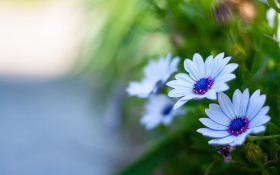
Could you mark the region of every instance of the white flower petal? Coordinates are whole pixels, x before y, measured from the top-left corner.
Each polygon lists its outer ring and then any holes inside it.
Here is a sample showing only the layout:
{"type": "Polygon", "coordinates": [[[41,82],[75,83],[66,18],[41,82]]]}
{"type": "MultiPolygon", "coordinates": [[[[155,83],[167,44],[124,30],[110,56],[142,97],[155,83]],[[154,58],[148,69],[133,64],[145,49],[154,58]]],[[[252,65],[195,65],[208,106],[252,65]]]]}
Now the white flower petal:
{"type": "Polygon", "coordinates": [[[145,124],[151,120],[157,117],[149,114],[146,114],[142,116],[139,122],[144,125],[145,124]]]}
{"type": "Polygon", "coordinates": [[[160,124],[161,122],[160,118],[156,118],[155,120],[151,121],[145,125],[146,130],[150,130],[154,128],[160,124]]]}
{"type": "Polygon", "coordinates": [[[207,115],[211,120],[215,121],[215,122],[225,126],[228,126],[230,124],[230,120],[221,110],[211,109],[205,109],[205,111],[207,115]]]}
{"type": "Polygon", "coordinates": [[[229,74],[233,72],[238,66],[238,64],[234,63],[230,63],[226,65],[222,70],[216,77],[216,79],[221,76],[225,74],[229,74]]]}
{"type": "Polygon", "coordinates": [[[228,128],[227,126],[221,125],[213,121],[208,118],[200,118],[199,121],[207,127],[215,130],[227,130],[228,128]]]}
{"type": "Polygon", "coordinates": [[[212,69],[210,75],[214,80],[216,77],[222,70],[229,61],[230,61],[231,57],[227,57],[221,60],[217,59],[216,60],[217,55],[214,60],[213,62],[212,69]]]}
{"type": "Polygon", "coordinates": [[[230,100],[227,95],[223,94],[225,93],[220,92],[219,94],[218,92],[218,98],[219,104],[222,110],[226,115],[227,116],[231,119],[234,119],[235,117],[233,106],[230,100]]]}
{"type": "MultiPolygon", "coordinates": [[[[251,120],[258,116],[261,116],[266,115],[269,109],[269,106],[264,106],[255,117],[251,119],[251,120]]],[[[250,120],[249,119],[249,121],[250,121],[250,120]]]]}
{"type": "Polygon", "coordinates": [[[177,109],[190,100],[196,97],[195,95],[191,96],[187,96],[183,97],[176,102],[173,108],[175,111],[177,109]]]}
{"type": "Polygon", "coordinates": [[[212,131],[214,131],[208,128],[200,128],[196,130],[198,131],[196,132],[198,132],[202,134],[210,131],[211,132],[212,131]]]}
{"type": "Polygon", "coordinates": [[[145,112],[143,116],[141,118],[139,122],[141,123],[139,124],[145,125],[146,129],[149,130],[155,127],[161,123],[162,123],[165,125],[169,125],[176,114],[181,112],[179,111],[172,111],[174,110],[168,111],[170,113],[163,114],[163,111],[166,111],[168,107],[168,109],[172,108],[174,104],[173,100],[172,100],[165,95],[163,94],[160,94],[156,95],[152,95],[149,99],[147,103],[145,105],[145,112]]]}
{"type": "Polygon", "coordinates": [[[196,65],[198,73],[197,71],[197,73],[199,76],[199,78],[205,78],[205,67],[203,59],[200,54],[196,53],[195,53],[193,57],[193,63],[196,65]]]}
{"type": "Polygon", "coordinates": [[[211,100],[216,100],[217,99],[215,90],[213,89],[208,90],[205,94],[205,97],[211,100]]]}
{"type": "Polygon", "coordinates": [[[236,89],[233,95],[233,98],[232,99],[234,111],[236,116],[240,116],[240,102],[241,104],[242,95],[241,91],[238,89],[236,89]]]}
{"type": "Polygon", "coordinates": [[[158,91],[158,89],[162,87],[168,79],[173,72],[177,70],[177,66],[181,58],[177,57],[175,57],[171,62],[171,58],[172,56],[170,52],[166,57],[160,56],[159,57],[157,62],[153,60],[149,60],[148,65],[143,68],[144,73],[145,77],[139,82],[133,82],[129,83],[129,85],[127,89],[126,89],[130,96],[134,95],[139,97],[140,98],[146,98],[152,94],[153,94],[158,91]]]}
{"type": "Polygon", "coordinates": [[[256,117],[251,120],[249,124],[249,128],[253,128],[264,124],[268,122],[268,120],[269,122],[271,118],[269,116],[265,115],[261,116],[260,115],[256,117]]]}
{"type": "Polygon", "coordinates": [[[169,126],[171,123],[174,117],[174,115],[172,114],[169,116],[165,116],[167,117],[162,118],[162,122],[165,126],[169,126]]]}
{"type": "Polygon", "coordinates": [[[225,137],[229,135],[230,134],[226,131],[222,131],[214,130],[207,128],[201,128],[197,130],[197,132],[202,133],[204,136],[216,138],[225,137]]]}
{"type": "Polygon", "coordinates": [[[242,95],[240,103],[240,112],[238,117],[242,116],[242,117],[246,116],[246,113],[249,100],[249,92],[248,88],[246,89],[245,90],[242,95]]]}
{"type": "Polygon", "coordinates": [[[234,141],[228,144],[231,146],[232,147],[236,145],[234,141]]]}
{"type": "Polygon", "coordinates": [[[247,113],[246,115],[249,120],[252,120],[260,110],[264,104],[266,99],[266,95],[260,95],[259,97],[260,91],[261,90],[256,90],[252,95],[250,98],[248,106],[247,113]]]}
{"type": "Polygon", "coordinates": [[[209,77],[210,75],[212,64],[213,60],[213,56],[211,55],[209,56],[208,56],[205,62],[205,77],[209,77]]]}
{"type": "MultiPolygon", "coordinates": [[[[177,67],[180,61],[180,57],[176,56],[178,57],[174,57],[171,62],[169,66],[169,69],[174,69],[175,67],[177,71],[177,67]]],[[[171,73],[170,71],[171,75],[173,72],[171,73]]]]}
{"type": "Polygon", "coordinates": [[[223,83],[227,82],[236,78],[235,74],[225,74],[215,79],[215,82],[218,83],[220,82],[223,83]]]}
{"type": "Polygon", "coordinates": [[[173,80],[168,82],[167,81],[166,85],[173,88],[188,88],[192,89],[193,88],[193,84],[190,83],[185,81],[177,80],[173,80]]]}
{"type": "Polygon", "coordinates": [[[138,96],[138,98],[147,98],[150,94],[153,88],[152,84],[151,84],[147,81],[144,79],[143,78],[141,82],[137,82],[135,81],[129,82],[129,85],[126,89],[126,90],[130,96],[131,96],[135,95],[138,96]]]}
{"type": "Polygon", "coordinates": [[[229,86],[225,83],[218,83],[214,82],[213,86],[210,88],[213,89],[217,92],[221,92],[225,91],[229,89],[229,86]]]}
{"type": "Polygon", "coordinates": [[[208,144],[213,145],[218,145],[218,141],[222,138],[216,138],[218,139],[213,139],[208,141],[208,144]]]}
{"type": "Polygon", "coordinates": [[[214,60],[215,62],[219,62],[223,60],[224,56],[224,52],[220,53],[219,54],[215,56],[214,60]]]}
{"type": "Polygon", "coordinates": [[[176,97],[189,96],[193,96],[194,94],[190,91],[192,90],[178,89],[174,89],[172,90],[168,93],[169,98],[170,97],[176,97]]]}
{"type": "Polygon", "coordinates": [[[237,137],[234,142],[234,146],[239,146],[243,144],[245,140],[245,139],[252,131],[252,129],[247,129],[245,132],[237,136],[237,137]]]}
{"type": "Polygon", "coordinates": [[[194,80],[199,80],[200,78],[197,72],[198,72],[197,69],[196,65],[189,59],[185,59],[184,64],[185,69],[194,80]]]}
{"type": "Polygon", "coordinates": [[[219,105],[214,103],[210,103],[212,104],[209,104],[209,108],[212,109],[221,110],[222,113],[222,111],[219,105]]]}
{"type": "Polygon", "coordinates": [[[276,12],[273,8],[269,8],[266,13],[266,19],[268,20],[268,24],[272,29],[274,26],[274,20],[276,12]]]}
{"type": "Polygon", "coordinates": [[[188,82],[189,83],[193,85],[195,82],[195,80],[194,80],[188,75],[184,73],[179,73],[175,75],[175,79],[188,82]]]}
{"type": "Polygon", "coordinates": [[[230,134],[230,136],[223,138],[218,141],[218,143],[222,145],[231,143],[232,142],[236,139],[236,136],[231,136],[230,134]]]}
{"type": "Polygon", "coordinates": [[[262,125],[254,128],[252,128],[252,132],[253,134],[257,134],[265,131],[265,127],[266,126],[262,125]]]}

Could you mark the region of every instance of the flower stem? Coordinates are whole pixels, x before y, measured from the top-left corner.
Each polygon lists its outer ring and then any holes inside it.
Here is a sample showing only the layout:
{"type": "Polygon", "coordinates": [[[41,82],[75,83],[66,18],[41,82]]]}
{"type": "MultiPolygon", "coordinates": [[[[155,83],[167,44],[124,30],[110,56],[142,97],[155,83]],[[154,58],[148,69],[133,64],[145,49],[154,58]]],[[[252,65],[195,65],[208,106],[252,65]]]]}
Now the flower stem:
{"type": "Polygon", "coordinates": [[[248,136],[251,141],[260,140],[266,139],[270,139],[280,137],[280,135],[273,135],[269,136],[248,136]]]}

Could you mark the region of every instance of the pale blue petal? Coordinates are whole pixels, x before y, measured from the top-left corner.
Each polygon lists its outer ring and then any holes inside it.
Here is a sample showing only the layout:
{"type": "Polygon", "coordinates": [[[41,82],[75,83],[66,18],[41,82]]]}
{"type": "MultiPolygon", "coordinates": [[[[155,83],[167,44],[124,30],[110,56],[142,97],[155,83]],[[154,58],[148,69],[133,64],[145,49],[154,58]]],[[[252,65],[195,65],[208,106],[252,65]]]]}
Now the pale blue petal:
{"type": "Polygon", "coordinates": [[[269,116],[265,115],[262,116],[258,115],[249,122],[249,128],[253,128],[264,124],[270,121],[271,118],[269,116]]]}
{"type": "Polygon", "coordinates": [[[215,82],[218,83],[223,83],[227,82],[236,78],[235,74],[225,74],[215,79],[215,82]]]}
{"type": "Polygon", "coordinates": [[[228,144],[232,142],[236,139],[236,136],[230,136],[232,135],[229,136],[221,139],[217,142],[221,145],[225,145],[228,144]]]}
{"type": "MultiPolygon", "coordinates": [[[[180,61],[180,57],[176,56],[178,57],[174,57],[171,62],[169,66],[169,69],[174,69],[175,67],[177,71],[177,67],[180,61]]],[[[172,74],[174,72],[168,72],[172,74]]]]}
{"type": "Polygon", "coordinates": [[[257,134],[265,131],[265,127],[266,126],[262,125],[254,128],[252,128],[252,132],[253,134],[257,134]]]}
{"type": "Polygon", "coordinates": [[[219,94],[218,92],[218,98],[219,104],[222,110],[226,115],[227,117],[228,115],[229,119],[234,119],[235,117],[234,109],[232,104],[230,100],[227,95],[223,94],[225,93],[220,92],[219,94]]]}
{"type": "Polygon", "coordinates": [[[146,130],[150,130],[154,128],[160,124],[161,122],[161,118],[156,118],[155,120],[151,121],[148,123],[147,122],[145,126],[146,130]]]}
{"type": "Polygon", "coordinates": [[[194,80],[188,75],[184,73],[179,73],[175,75],[175,79],[188,82],[189,83],[193,85],[195,82],[195,80],[194,80]]]}
{"type": "Polygon", "coordinates": [[[233,95],[233,98],[232,99],[234,111],[236,116],[240,116],[240,107],[242,96],[242,94],[240,90],[238,89],[236,89],[233,95]]]}
{"type": "Polygon", "coordinates": [[[199,80],[200,78],[200,77],[197,72],[198,72],[196,65],[189,59],[185,59],[184,64],[185,69],[194,80],[199,80]]]}
{"type": "Polygon", "coordinates": [[[222,70],[216,77],[216,79],[221,76],[223,75],[232,73],[238,66],[238,64],[234,63],[230,63],[226,65],[222,70]]]}
{"type": "Polygon", "coordinates": [[[222,138],[217,138],[219,139],[213,139],[208,141],[208,144],[213,145],[218,145],[218,141],[222,138]]]}
{"type": "Polygon", "coordinates": [[[249,101],[247,112],[247,114],[246,115],[249,120],[252,120],[261,109],[264,104],[266,99],[266,95],[260,95],[259,97],[260,91],[261,90],[258,90],[254,92],[251,97],[249,101]]]}
{"type": "Polygon", "coordinates": [[[229,89],[229,86],[225,83],[218,83],[214,82],[213,86],[210,88],[213,89],[217,92],[221,92],[225,91],[229,89]]]}
{"type": "Polygon", "coordinates": [[[220,110],[222,113],[222,111],[219,105],[214,103],[210,103],[212,104],[209,104],[209,108],[211,109],[220,110]]]}
{"type": "Polygon", "coordinates": [[[261,116],[266,115],[269,109],[269,106],[266,106],[262,107],[262,108],[256,116],[249,120],[249,121],[253,119],[258,116],[261,116]]]}
{"type": "Polygon", "coordinates": [[[133,95],[140,97],[138,98],[147,98],[150,94],[153,88],[153,85],[149,83],[149,82],[144,79],[140,82],[136,82],[136,81],[129,82],[129,86],[126,89],[126,90],[130,96],[134,96],[133,95]]]}
{"type": "Polygon", "coordinates": [[[213,89],[208,90],[205,94],[205,97],[211,100],[216,100],[217,99],[215,90],[213,89]]]}
{"type": "Polygon", "coordinates": [[[176,102],[173,108],[173,110],[176,110],[177,109],[190,100],[195,97],[195,95],[193,96],[187,96],[183,97],[176,102]]]}
{"type": "Polygon", "coordinates": [[[229,135],[230,134],[226,131],[213,130],[211,129],[205,128],[201,128],[197,130],[197,132],[202,133],[204,136],[216,138],[225,137],[229,135]]]}
{"type": "Polygon", "coordinates": [[[197,73],[199,76],[199,78],[205,78],[205,67],[203,59],[200,54],[196,53],[195,53],[193,57],[193,63],[196,65],[198,73],[197,71],[197,73]]]}
{"type": "Polygon", "coordinates": [[[216,77],[222,70],[229,61],[230,61],[231,57],[227,57],[223,59],[221,59],[224,54],[223,52],[223,55],[220,54],[216,56],[212,64],[213,64],[212,66],[212,70],[211,70],[210,75],[214,80],[216,77]]]}
{"type": "Polygon", "coordinates": [[[205,77],[209,77],[210,75],[212,64],[213,60],[213,56],[211,55],[209,56],[208,56],[205,62],[205,77]]]}
{"type": "Polygon", "coordinates": [[[194,86],[190,83],[185,81],[179,80],[172,80],[168,82],[167,81],[166,85],[173,88],[182,88],[186,89],[184,88],[190,89],[188,88],[192,89],[193,87],[194,86]]]}
{"type": "Polygon", "coordinates": [[[215,122],[208,118],[200,118],[199,121],[207,127],[215,130],[227,130],[228,128],[227,126],[221,125],[215,122]]]}
{"type": "Polygon", "coordinates": [[[189,96],[193,96],[194,94],[190,91],[192,90],[185,91],[187,90],[178,89],[174,89],[172,90],[168,93],[169,98],[170,97],[176,97],[189,96]]]}
{"type": "Polygon", "coordinates": [[[228,136],[230,134],[226,131],[218,130],[214,130],[207,128],[199,128],[201,129],[197,129],[197,133],[198,132],[206,136],[217,138],[224,137],[228,136]],[[209,135],[213,135],[214,136],[209,136],[209,135]],[[217,134],[214,134],[215,133],[217,134]]]}
{"type": "Polygon", "coordinates": [[[239,116],[243,116],[242,117],[246,116],[247,108],[249,100],[249,92],[248,87],[247,90],[246,88],[244,92],[243,92],[240,104],[240,111],[239,116]]]}
{"type": "Polygon", "coordinates": [[[215,122],[225,126],[229,126],[230,122],[230,120],[221,110],[209,109],[205,109],[205,111],[207,115],[211,120],[215,121],[215,122]]]}
{"type": "Polygon", "coordinates": [[[237,137],[234,142],[235,145],[238,146],[242,145],[244,142],[246,138],[252,131],[252,129],[247,129],[245,132],[237,136],[237,137]]]}

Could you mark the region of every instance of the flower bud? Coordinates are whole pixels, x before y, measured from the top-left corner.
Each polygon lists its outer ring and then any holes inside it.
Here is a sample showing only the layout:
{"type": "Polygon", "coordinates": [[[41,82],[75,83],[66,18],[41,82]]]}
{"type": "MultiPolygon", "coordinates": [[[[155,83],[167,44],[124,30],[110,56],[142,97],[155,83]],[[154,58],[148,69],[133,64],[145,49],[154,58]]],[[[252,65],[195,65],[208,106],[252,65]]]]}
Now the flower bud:
{"type": "Polygon", "coordinates": [[[261,148],[260,148],[252,142],[249,142],[245,144],[244,145],[245,154],[248,160],[252,163],[259,163],[261,161],[262,157],[262,152],[261,148]]]}

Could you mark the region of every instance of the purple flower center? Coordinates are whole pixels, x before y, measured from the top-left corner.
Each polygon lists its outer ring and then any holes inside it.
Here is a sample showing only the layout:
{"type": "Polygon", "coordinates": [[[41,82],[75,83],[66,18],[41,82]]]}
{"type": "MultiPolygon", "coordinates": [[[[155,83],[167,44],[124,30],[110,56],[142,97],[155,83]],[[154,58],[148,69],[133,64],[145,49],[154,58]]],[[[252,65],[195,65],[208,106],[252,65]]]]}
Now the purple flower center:
{"type": "Polygon", "coordinates": [[[244,132],[248,129],[248,125],[249,121],[247,118],[248,117],[238,117],[238,118],[231,120],[231,122],[228,128],[228,132],[232,135],[235,135],[236,136],[244,132]]]}
{"type": "Polygon", "coordinates": [[[203,78],[198,81],[196,81],[195,85],[194,83],[193,92],[196,94],[202,95],[204,94],[210,89],[211,89],[212,84],[213,86],[214,80],[210,77],[206,78],[203,78]]]}
{"type": "Polygon", "coordinates": [[[173,103],[172,105],[171,104],[167,105],[167,106],[163,108],[162,112],[162,116],[163,114],[164,116],[169,114],[171,111],[173,107],[173,103]]]}

